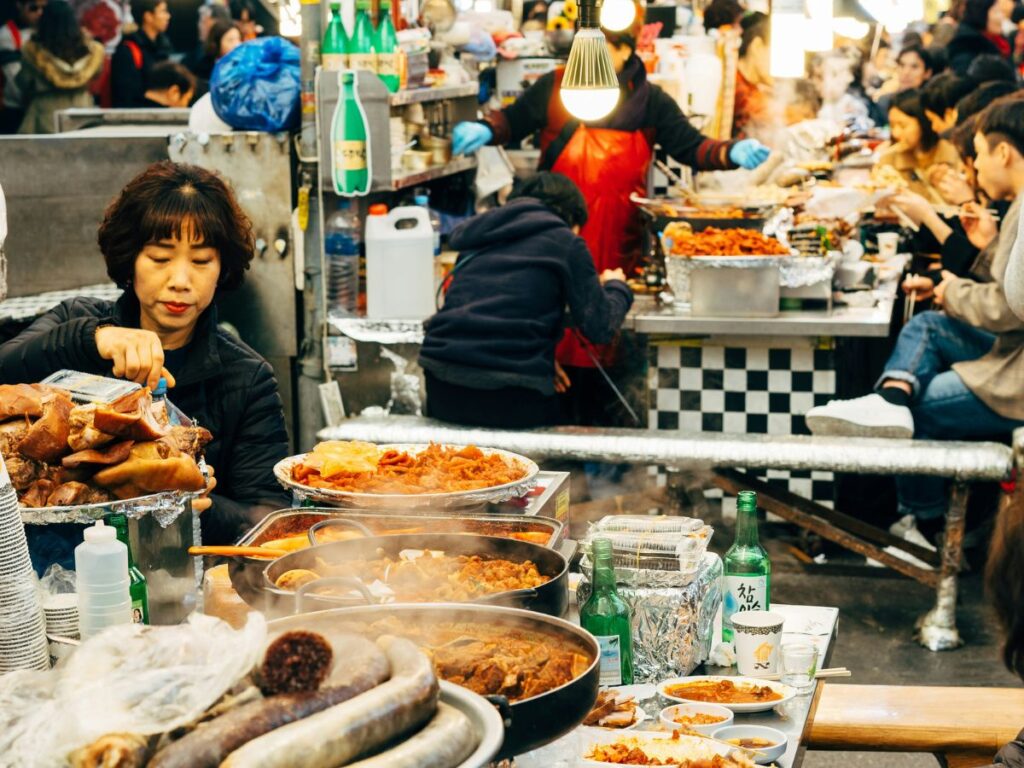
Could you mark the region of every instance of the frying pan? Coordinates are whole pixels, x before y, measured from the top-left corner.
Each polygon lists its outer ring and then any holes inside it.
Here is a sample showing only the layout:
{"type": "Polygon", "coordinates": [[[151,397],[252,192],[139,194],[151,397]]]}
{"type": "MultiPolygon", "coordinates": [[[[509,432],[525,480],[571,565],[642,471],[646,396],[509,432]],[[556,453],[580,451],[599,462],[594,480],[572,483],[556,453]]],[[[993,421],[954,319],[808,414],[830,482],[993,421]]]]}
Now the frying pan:
{"type": "Polygon", "coordinates": [[[504,759],[536,749],[559,738],[579,725],[590,711],[596,701],[599,685],[599,649],[593,636],[579,626],[558,618],[514,608],[470,604],[437,603],[433,604],[383,605],[333,609],[270,621],[268,628],[271,637],[282,632],[298,629],[329,634],[333,632],[352,632],[365,635],[368,625],[388,617],[397,617],[404,626],[428,626],[434,623],[465,622],[475,623],[492,632],[503,627],[524,629],[551,637],[552,644],[562,647],[572,642],[584,649],[593,661],[582,675],[548,692],[510,703],[502,697],[486,697],[506,712],[504,743],[497,759],[504,759]]]}
{"type": "MultiPolygon", "coordinates": [[[[302,569],[315,571],[320,560],[329,563],[384,557],[397,558],[400,551],[409,549],[440,550],[449,555],[478,555],[517,562],[533,561],[540,573],[549,578],[547,582],[535,588],[499,592],[479,598],[471,602],[524,608],[554,616],[564,616],[568,606],[568,562],[562,554],[540,545],[505,538],[471,534],[406,534],[377,536],[320,544],[290,553],[273,561],[264,568],[261,587],[254,590],[250,584],[235,585],[243,599],[254,607],[275,616],[353,604],[351,599],[315,594],[318,586],[336,586],[339,582],[335,580],[319,579],[296,591],[276,587],[277,579],[287,571],[302,569]]],[[[345,584],[351,588],[359,588],[348,579],[345,584]]],[[[366,598],[368,593],[359,590],[366,598]]]]}

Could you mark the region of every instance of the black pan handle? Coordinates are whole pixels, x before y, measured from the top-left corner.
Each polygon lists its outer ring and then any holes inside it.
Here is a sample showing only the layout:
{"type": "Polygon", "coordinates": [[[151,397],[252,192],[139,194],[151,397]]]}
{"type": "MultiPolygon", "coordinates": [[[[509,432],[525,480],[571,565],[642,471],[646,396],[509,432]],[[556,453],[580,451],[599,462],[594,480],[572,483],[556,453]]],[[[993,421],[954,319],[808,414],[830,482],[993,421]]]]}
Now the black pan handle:
{"type": "Polygon", "coordinates": [[[319,544],[316,536],[317,532],[327,527],[336,527],[345,526],[358,529],[364,537],[373,537],[375,534],[367,527],[361,523],[347,518],[331,518],[315,523],[308,531],[308,537],[311,545],[315,546],[319,544]]]}
{"type": "Polygon", "coordinates": [[[506,591],[483,596],[475,599],[472,602],[479,604],[489,604],[491,603],[504,604],[509,601],[516,601],[521,599],[531,601],[537,598],[538,593],[536,589],[532,588],[506,591]]]}
{"type": "Polygon", "coordinates": [[[483,697],[496,708],[501,716],[504,728],[507,730],[511,728],[513,715],[511,704],[506,696],[502,695],[487,695],[483,697]]]}

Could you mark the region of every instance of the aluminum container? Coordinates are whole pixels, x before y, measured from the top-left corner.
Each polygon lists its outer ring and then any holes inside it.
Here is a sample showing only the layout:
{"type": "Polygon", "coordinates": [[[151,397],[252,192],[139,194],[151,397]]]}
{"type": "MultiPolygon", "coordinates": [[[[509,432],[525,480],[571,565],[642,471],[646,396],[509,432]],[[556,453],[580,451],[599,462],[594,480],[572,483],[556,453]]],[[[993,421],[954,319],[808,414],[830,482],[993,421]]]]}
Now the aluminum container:
{"type": "Polygon", "coordinates": [[[677,303],[688,304],[693,316],[770,317],[778,316],[779,310],[781,274],[779,257],[742,256],[688,257],[668,256],[666,260],[669,284],[676,296],[677,303]]]}

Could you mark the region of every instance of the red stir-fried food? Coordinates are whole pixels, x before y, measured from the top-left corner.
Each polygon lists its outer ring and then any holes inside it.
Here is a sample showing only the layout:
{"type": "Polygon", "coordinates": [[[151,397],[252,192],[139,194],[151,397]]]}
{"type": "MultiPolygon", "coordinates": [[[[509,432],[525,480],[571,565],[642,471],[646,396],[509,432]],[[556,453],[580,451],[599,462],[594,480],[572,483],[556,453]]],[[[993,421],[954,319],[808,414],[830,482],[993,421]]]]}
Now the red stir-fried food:
{"type": "Polygon", "coordinates": [[[671,254],[681,256],[735,256],[739,255],[760,256],[788,255],[790,251],[777,240],[752,229],[720,229],[711,226],[697,234],[687,225],[679,226],[674,222],[665,229],[665,238],[671,240],[671,254]]]}

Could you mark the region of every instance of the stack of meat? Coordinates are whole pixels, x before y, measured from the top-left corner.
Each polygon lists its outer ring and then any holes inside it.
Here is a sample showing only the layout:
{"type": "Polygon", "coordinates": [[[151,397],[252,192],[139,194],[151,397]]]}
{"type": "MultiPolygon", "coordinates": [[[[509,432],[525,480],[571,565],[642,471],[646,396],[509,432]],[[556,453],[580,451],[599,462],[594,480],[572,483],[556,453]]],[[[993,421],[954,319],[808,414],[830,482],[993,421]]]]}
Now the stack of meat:
{"type": "Polygon", "coordinates": [[[41,507],[100,503],[165,491],[197,491],[205,488],[205,480],[196,462],[204,445],[213,438],[203,427],[170,425],[164,401],[154,402],[148,389],[137,390],[109,404],[75,405],[66,391],[38,384],[0,385],[0,449],[22,506],[41,507]]]}

